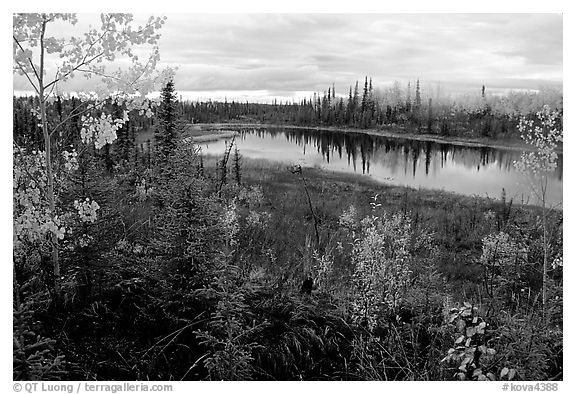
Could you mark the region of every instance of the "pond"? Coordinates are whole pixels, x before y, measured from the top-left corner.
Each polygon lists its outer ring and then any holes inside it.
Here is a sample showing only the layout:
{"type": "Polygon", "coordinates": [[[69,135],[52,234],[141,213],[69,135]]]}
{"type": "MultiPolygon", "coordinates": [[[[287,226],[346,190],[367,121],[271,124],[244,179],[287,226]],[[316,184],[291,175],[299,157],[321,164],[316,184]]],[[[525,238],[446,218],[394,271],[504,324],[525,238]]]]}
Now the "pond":
{"type": "MultiPolygon", "coordinates": [[[[269,128],[241,132],[234,139],[240,154],[246,158],[279,161],[289,164],[299,164],[305,167],[317,167],[328,170],[356,174],[369,177],[381,183],[408,186],[418,188],[440,189],[461,194],[499,198],[505,188],[507,198],[513,198],[515,202],[527,201],[531,204],[537,204],[536,196],[530,194],[530,187],[525,176],[514,168],[514,161],[520,159],[521,151],[506,148],[476,147],[440,142],[388,137],[352,132],[342,133],[324,130],[287,128],[269,128]]],[[[562,209],[562,154],[560,154],[556,171],[549,176],[547,198],[552,206],[562,209]]],[[[203,154],[220,155],[224,152],[227,139],[200,143],[203,154]]]]}

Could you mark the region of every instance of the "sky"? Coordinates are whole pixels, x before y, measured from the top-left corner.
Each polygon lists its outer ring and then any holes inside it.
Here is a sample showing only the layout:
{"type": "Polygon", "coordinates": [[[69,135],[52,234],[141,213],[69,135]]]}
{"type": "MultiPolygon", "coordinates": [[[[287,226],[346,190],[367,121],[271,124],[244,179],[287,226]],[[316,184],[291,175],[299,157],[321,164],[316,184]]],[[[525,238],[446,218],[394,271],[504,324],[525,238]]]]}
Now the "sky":
{"type": "MultiPolygon", "coordinates": [[[[484,84],[488,92],[503,92],[511,89],[530,90],[549,85],[561,85],[563,80],[563,18],[561,14],[274,14],[168,14],[167,22],[161,30],[160,48],[161,66],[177,67],[175,85],[178,92],[186,99],[242,100],[266,102],[274,99],[289,100],[310,96],[314,91],[323,92],[334,84],[337,94],[347,95],[349,87],[359,80],[361,85],[365,76],[372,77],[375,87],[385,87],[398,80],[403,85],[419,79],[424,89],[435,89],[439,84],[447,92],[479,91],[484,84]]],[[[79,14],[78,31],[99,20],[96,14],[79,14]]],[[[68,89],[88,89],[93,81],[76,78],[68,89]]],[[[25,79],[14,77],[14,91],[28,90],[25,79]]],[[[70,26],[52,26],[54,36],[70,33],[70,26]]]]}

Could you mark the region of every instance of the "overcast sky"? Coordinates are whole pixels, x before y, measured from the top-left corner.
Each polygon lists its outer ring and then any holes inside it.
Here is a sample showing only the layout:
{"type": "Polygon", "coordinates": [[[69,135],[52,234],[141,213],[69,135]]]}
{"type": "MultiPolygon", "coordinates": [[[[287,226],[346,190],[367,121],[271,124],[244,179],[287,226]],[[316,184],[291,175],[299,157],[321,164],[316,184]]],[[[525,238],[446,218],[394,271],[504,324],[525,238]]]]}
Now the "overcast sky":
{"type": "MultiPolygon", "coordinates": [[[[484,84],[488,90],[499,91],[506,89],[536,89],[541,85],[561,84],[563,71],[562,32],[562,16],[556,14],[255,14],[167,14],[167,23],[161,30],[160,52],[163,65],[178,66],[175,82],[177,90],[188,98],[236,99],[265,101],[267,97],[300,98],[314,91],[324,91],[334,83],[338,94],[347,94],[349,86],[366,75],[371,76],[375,86],[384,86],[396,80],[402,84],[419,79],[425,87],[440,83],[448,90],[479,89],[484,84]]],[[[14,78],[14,90],[26,89],[25,80],[14,78]]],[[[76,87],[88,87],[85,80],[77,77],[76,87]]],[[[93,20],[94,15],[79,15],[79,21],[93,20]]]]}

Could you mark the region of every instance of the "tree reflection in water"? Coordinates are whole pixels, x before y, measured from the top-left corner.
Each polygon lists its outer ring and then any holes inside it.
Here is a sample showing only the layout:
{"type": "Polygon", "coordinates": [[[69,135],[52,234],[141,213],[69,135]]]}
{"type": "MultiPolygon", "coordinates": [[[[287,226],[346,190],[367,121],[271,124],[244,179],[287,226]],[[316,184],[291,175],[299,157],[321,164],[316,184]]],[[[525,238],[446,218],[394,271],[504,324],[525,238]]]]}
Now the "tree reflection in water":
{"type": "MultiPolygon", "coordinates": [[[[320,130],[285,128],[271,128],[242,131],[236,140],[240,153],[246,157],[300,164],[304,166],[316,166],[329,170],[368,175],[378,181],[408,186],[447,190],[462,194],[488,196],[498,198],[504,188],[509,196],[518,201],[529,198],[529,190],[522,183],[521,175],[514,169],[513,162],[520,157],[520,151],[507,149],[486,147],[475,147],[430,141],[388,137],[352,132],[342,133],[320,130]]],[[[562,201],[562,156],[560,153],[558,165],[550,186],[552,200],[559,205],[562,201]]],[[[223,152],[224,141],[214,141],[202,145],[204,153],[217,155],[223,152]]]]}

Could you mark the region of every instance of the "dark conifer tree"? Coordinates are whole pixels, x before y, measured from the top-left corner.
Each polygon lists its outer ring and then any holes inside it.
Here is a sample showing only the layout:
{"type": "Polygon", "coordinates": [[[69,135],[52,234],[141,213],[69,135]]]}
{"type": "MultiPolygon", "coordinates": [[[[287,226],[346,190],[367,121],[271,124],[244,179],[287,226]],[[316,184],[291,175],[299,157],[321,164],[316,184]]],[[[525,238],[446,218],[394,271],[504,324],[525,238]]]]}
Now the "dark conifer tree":
{"type": "Polygon", "coordinates": [[[374,119],[375,113],[377,112],[376,103],[374,97],[373,91],[372,78],[369,79],[368,98],[368,105],[371,119],[374,119]]]}
{"type": "Polygon", "coordinates": [[[406,111],[409,112],[411,111],[412,104],[411,97],[411,84],[409,80],[407,90],[406,107],[406,111]]]}
{"type": "Polygon", "coordinates": [[[353,120],[352,118],[353,123],[356,123],[356,121],[359,117],[356,112],[358,111],[359,105],[359,90],[358,81],[356,81],[353,98],[352,103],[352,108],[353,120]]]}
{"type": "Polygon", "coordinates": [[[241,184],[241,157],[237,148],[236,146],[235,148],[233,160],[233,167],[234,175],[237,185],[240,186],[241,184]]]}
{"type": "Polygon", "coordinates": [[[157,115],[159,123],[156,128],[155,137],[158,152],[164,156],[168,156],[173,152],[176,145],[177,134],[176,125],[176,96],[173,81],[169,81],[162,90],[161,95],[161,103],[157,115]]]}
{"type": "Polygon", "coordinates": [[[368,92],[368,78],[366,75],[365,80],[365,81],[363,93],[361,104],[361,108],[360,109],[363,114],[365,112],[367,108],[368,92]]]}
{"type": "Polygon", "coordinates": [[[418,78],[417,81],[415,96],[415,101],[414,105],[416,109],[419,109],[421,106],[421,96],[419,80],[418,78]]]}
{"type": "Polygon", "coordinates": [[[431,133],[432,131],[432,99],[430,96],[428,103],[428,112],[427,129],[428,133],[431,133]]]}
{"type": "Polygon", "coordinates": [[[350,124],[353,118],[353,112],[354,110],[353,105],[353,101],[352,86],[350,86],[349,92],[349,96],[346,109],[345,124],[350,124]]]}
{"type": "Polygon", "coordinates": [[[343,124],[345,121],[345,115],[344,102],[343,98],[340,98],[337,109],[336,118],[336,122],[339,124],[343,124]]]}

